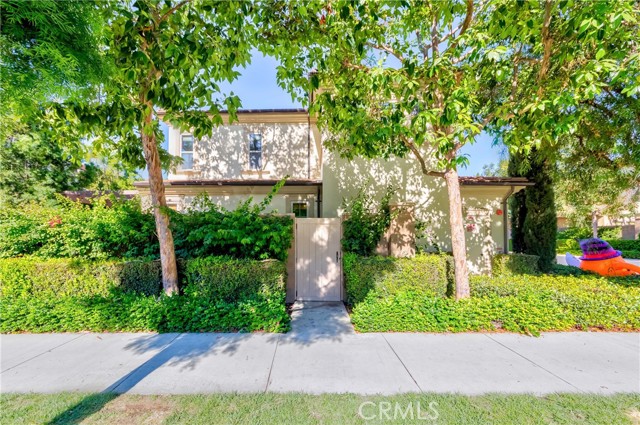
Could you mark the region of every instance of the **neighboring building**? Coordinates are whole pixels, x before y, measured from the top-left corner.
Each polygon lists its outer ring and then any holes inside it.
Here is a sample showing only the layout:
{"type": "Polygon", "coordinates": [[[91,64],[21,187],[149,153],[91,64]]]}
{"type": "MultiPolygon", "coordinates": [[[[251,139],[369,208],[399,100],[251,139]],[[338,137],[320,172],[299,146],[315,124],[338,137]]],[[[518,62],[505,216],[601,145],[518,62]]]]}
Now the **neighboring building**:
{"type": "MultiPolygon", "coordinates": [[[[281,213],[289,213],[301,218],[332,218],[341,216],[343,200],[353,198],[363,186],[371,196],[380,197],[388,187],[392,187],[394,192],[393,203],[406,212],[403,219],[418,220],[426,224],[428,240],[420,241],[443,251],[451,250],[449,233],[448,200],[444,179],[424,176],[412,156],[406,159],[394,158],[388,160],[346,159],[340,158],[323,148],[322,137],[313,118],[303,109],[280,110],[246,110],[238,112],[238,122],[223,125],[214,129],[212,136],[197,141],[190,132],[181,132],[169,124],[169,153],[183,158],[182,166],[170,172],[165,183],[168,206],[180,210],[187,208],[197,194],[205,192],[217,203],[227,209],[232,209],[249,196],[258,202],[268,194],[275,183],[288,175],[288,181],[271,203],[271,210],[281,213]]],[[[470,268],[475,273],[488,271],[490,255],[506,250],[506,198],[530,184],[522,178],[461,177],[461,181],[470,268]]],[[[137,182],[136,186],[143,197],[148,196],[148,182],[137,182]]]]}
{"type": "MultiPolygon", "coordinates": [[[[620,211],[615,215],[601,213],[597,215],[597,228],[614,227],[621,227],[620,237],[623,239],[634,240],[640,238],[640,202],[634,202],[640,189],[628,190],[622,194],[622,203],[626,208],[620,211]]],[[[572,211],[568,211],[561,208],[558,212],[557,225],[559,231],[565,230],[572,225],[570,217],[572,211]]],[[[598,211],[605,211],[609,210],[606,205],[598,206],[598,211]]]]}

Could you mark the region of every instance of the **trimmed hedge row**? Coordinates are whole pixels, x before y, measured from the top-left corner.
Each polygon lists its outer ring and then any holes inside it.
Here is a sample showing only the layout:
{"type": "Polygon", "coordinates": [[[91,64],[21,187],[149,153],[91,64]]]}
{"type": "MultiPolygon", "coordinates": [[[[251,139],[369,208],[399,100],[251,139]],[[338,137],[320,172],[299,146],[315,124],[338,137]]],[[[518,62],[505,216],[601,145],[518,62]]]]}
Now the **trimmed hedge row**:
{"type": "Polygon", "coordinates": [[[68,259],[53,259],[45,260],[34,258],[24,257],[24,258],[0,259],[0,297],[37,297],[54,298],[70,296],[106,296],[113,290],[117,288],[125,292],[133,292],[148,295],[159,295],[162,285],[160,261],[137,261],[123,262],[109,261],[97,262],[68,259]]]}
{"type": "MultiPolygon", "coordinates": [[[[358,299],[352,306],[352,321],[359,332],[440,332],[495,331],[503,330],[533,334],[543,331],[597,328],[601,329],[640,330],[640,278],[606,278],[584,273],[578,269],[558,266],[554,270],[554,275],[504,275],[495,277],[473,276],[471,282],[472,298],[459,301],[444,297],[441,291],[437,294],[427,286],[416,286],[410,280],[396,282],[393,291],[373,290],[355,297],[348,292],[354,287],[349,281],[351,275],[345,274],[348,299],[358,299]]],[[[351,262],[368,264],[372,259],[354,258],[351,262]]],[[[426,277],[432,273],[430,269],[420,271],[426,277]]],[[[357,269],[362,266],[352,264],[350,269],[357,269]]]]}
{"type": "Polygon", "coordinates": [[[640,251],[640,240],[634,240],[612,239],[607,239],[611,246],[615,249],[623,251],[640,251]]]}
{"type": "Polygon", "coordinates": [[[412,258],[372,257],[362,257],[352,253],[345,253],[343,259],[343,266],[347,299],[347,303],[354,305],[362,301],[372,292],[383,296],[395,293],[407,287],[416,289],[434,296],[444,296],[453,292],[453,260],[451,256],[431,254],[419,254],[412,258]]]}
{"type": "Polygon", "coordinates": [[[0,260],[0,332],[147,331],[174,332],[225,331],[287,331],[290,321],[285,306],[286,267],[282,262],[274,260],[259,261],[234,259],[223,257],[179,261],[182,294],[168,297],[161,293],[160,267],[158,262],[83,262],[59,259],[46,261],[27,258],[0,260]]]}
{"type": "MultiPolygon", "coordinates": [[[[624,258],[633,258],[637,259],[640,258],[640,240],[607,239],[606,241],[616,250],[620,250],[624,258]]],[[[580,246],[576,239],[558,239],[557,244],[557,252],[563,254],[566,252],[577,253],[581,253],[580,246]]]]}
{"type": "Polygon", "coordinates": [[[531,274],[536,274],[541,273],[538,264],[539,256],[533,255],[521,254],[518,253],[514,254],[497,254],[492,259],[492,275],[508,275],[531,274]]]}

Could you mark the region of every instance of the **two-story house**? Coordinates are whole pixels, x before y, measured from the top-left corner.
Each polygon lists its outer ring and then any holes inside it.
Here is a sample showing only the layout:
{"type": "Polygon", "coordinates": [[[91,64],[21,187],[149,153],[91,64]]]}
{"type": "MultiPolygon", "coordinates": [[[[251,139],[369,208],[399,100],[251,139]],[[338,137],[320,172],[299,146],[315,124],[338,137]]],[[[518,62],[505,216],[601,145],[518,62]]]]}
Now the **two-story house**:
{"type": "MultiPolygon", "coordinates": [[[[222,116],[226,124],[215,128],[211,136],[198,140],[190,132],[182,132],[169,125],[169,152],[182,158],[182,165],[170,172],[165,182],[167,201],[170,207],[181,210],[188,206],[196,195],[205,192],[221,206],[231,209],[251,196],[258,203],[280,179],[288,176],[286,183],[274,199],[270,207],[274,211],[293,214],[299,218],[332,218],[341,217],[343,200],[353,198],[363,186],[373,196],[381,196],[388,186],[395,192],[392,202],[411,212],[411,219],[420,222],[425,230],[426,244],[444,251],[450,250],[447,190],[443,179],[423,175],[414,158],[383,160],[370,160],[361,158],[350,160],[340,158],[324,148],[322,136],[313,119],[305,109],[283,109],[278,110],[244,110],[238,112],[238,121],[228,125],[226,116],[222,116]]],[[[509,196],[529,184],[522,179],[461,177],[469,262],[472,272],[487,271],[490,255],[507,249],[506,201],[509,196]]],[[[136,186],[143,197],[148,194],[148,182],[137,182],[136,186]]]]}

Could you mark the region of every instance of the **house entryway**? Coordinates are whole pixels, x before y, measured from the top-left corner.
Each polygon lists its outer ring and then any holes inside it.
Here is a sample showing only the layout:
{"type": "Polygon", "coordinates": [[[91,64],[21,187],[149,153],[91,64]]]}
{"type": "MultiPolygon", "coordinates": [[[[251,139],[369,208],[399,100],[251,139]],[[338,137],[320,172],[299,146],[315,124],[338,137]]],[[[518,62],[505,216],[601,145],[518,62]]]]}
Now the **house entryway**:
{"type": "Polygon", "coordinates": [[[353,335],[355,332],[348,313],[343,302],[308,302],[296,301],[291,308],[291,330],[288,335],[300,338],[316,339],[320,337],[329,338],[334,338],[346,335],[353,335]]]}
{"type": "Polygon", "coordinates": [[[339,218],[297,218],[295,222],[295,287],[296,293],[295,300],[300,301],[316,301],[331,302],[342,301],[342,263],[341,240],[341,222],[339,218]]]}

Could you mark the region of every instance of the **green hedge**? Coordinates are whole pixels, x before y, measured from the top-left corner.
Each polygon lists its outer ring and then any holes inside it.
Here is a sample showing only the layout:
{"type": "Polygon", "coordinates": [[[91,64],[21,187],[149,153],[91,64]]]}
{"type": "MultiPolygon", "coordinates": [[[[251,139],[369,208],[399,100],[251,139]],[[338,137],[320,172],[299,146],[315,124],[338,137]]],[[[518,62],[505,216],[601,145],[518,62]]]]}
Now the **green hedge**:
{"type": "MultiPolygon", "coordinates": [[[[605,239],[614,249],[622,251],[622,253],[625,258],[640,258],[640,240],[607,239],[605,239]]],[[[558,239],[557,250],[558,252],[563,254],[567,252],[576,253],[581,253],[579,242],[575,239],[558,239]]]]}
{"type": "Polygon", "coordinates": [[[540,271],[538,265],[538,257],[539,256],[515,253],[513,254],[498,254],[492,257],[492,273],[494,276],[507,275],[534,274],[538,274],[540,271]]]}
{"type": "Polygon", "coordinates": [[[541,275],[531,268],[536,259],[525,256],[500,256],[493,262],[503,268],[501,276],[472,276],[471,281],[471,298],[457,301],[445,295],[446,282],[450,280],[447,258],[433,255],[417,256],[411,259],[366,258],[345,254],[344,265],[347,295],[352,305],[352,321],[359,332],[424,332],[509,331],[536,334],[542,331],[557,331],[577,329],[593,329],[640,330],[640,278],[606,278],[587,273],[573,267],[555,266],[551,275],[541,275]],[[514,275],[514,270],[527,270],[528,274],[514,275]]]}
{"type": "Polygon", "coordinates": [[[563,254],[567,252],[575,253],[580,251],[580,245],[576,239],[557,239],[557,252],[563,254]]]}
{"type": "Polygon", "coordinates": [[[621,251],[623,258],[628,259],[640,259],[640,251],[630,250],[624,250],[622,251],[621,251]]]}
{"type": "Polygon", "coordinates": [[[113,290],[117,288],[124,292],[133,292],[148,295],[159,295],[162,286],[160,261],[140,261],[120,262],[110,261],[96,262],[65,259],[46,259],[26,258],[0,259],[0,297],[39,297],[52,298],[70,296],[106,296],[113,290]]]}
{"type": "Polygon", "coordinates": [[[284,263],[273,260],[262,261],[232,259],[223,257],[186,260],[179,263],[182,294],[169,297],[161,294],[160,270],[158,262],[82,262],[58,259],[46,261],[26,258],[0,260],[0,332],[151,331],[172,332],[227,331],[286,331],[290,322],[285,308],[286,270],[284,263]]]}
{"type": "Polygon", "coordinates": [[[453,278],[453,269],[452,258],[446,255],[428,254],[419,254],[412,258],[372,257],[361,257],[352,253],[344,253],[343,264],[347,302],[352,305],[363,301],[370,293],[374,293],[378,296],[386,296],[408,288],[415,288],[421,291],[437,296],[443,296],[452,292],[453,278]]]}
{"type": "Polygon", "coordinates": [[[612,239],[608,239],[607,242],[615,249],[623,251],[636,251],[636,252],[640,251],[640,240],[634,240],[612,239]]]}
{"type": "MultiPolygon", "coordinates": [[[[557,239],[586,239],[592,237],[592,227],[569,227],[557,233],[557,239]]],[[[599,237],[606,240],[620,238],[621,234],[621,226],[599,226],[598,231],[599,237]]]]}
{"type": "MultiPolygon", "coordinates": [[[[0,209],[0,258],[35,256],[45,259],[52,258],[81,258],[90,260],[150,258],[159,258],[159,248],[153,216],[150,212],[142,210],[138,199],[128,201],[105,197],[94,200],[90,206],[60,198],[57,205],[30,204],[0,209]]],[[[239,258],[285,260],[293,237],[293,219],[288,217],[264,212],[272,195],[268,195],[264,201],[256,205],[250,199],[240,204],[236,210],[230,211],[221,208],[204,196],[197,197],[194,208],[182,213],[169,211],[177,256],[181,258],[192,258],[227,255],[239,258]]]]}
{"type": "Polygon", "coordinates": [[[200,297],[212,300],[222,300],[228,302],[232,302],[244,299],[254,294],[262,294],[274,290],[285,291],[285,281],[286,271],[284,263],[274,260],[268,260],[260,261],[222,257],[208,257],[206,258],[188,260],[184,262],[184,276],[187,284],[184,292],[195,297],[200,297]]]}

